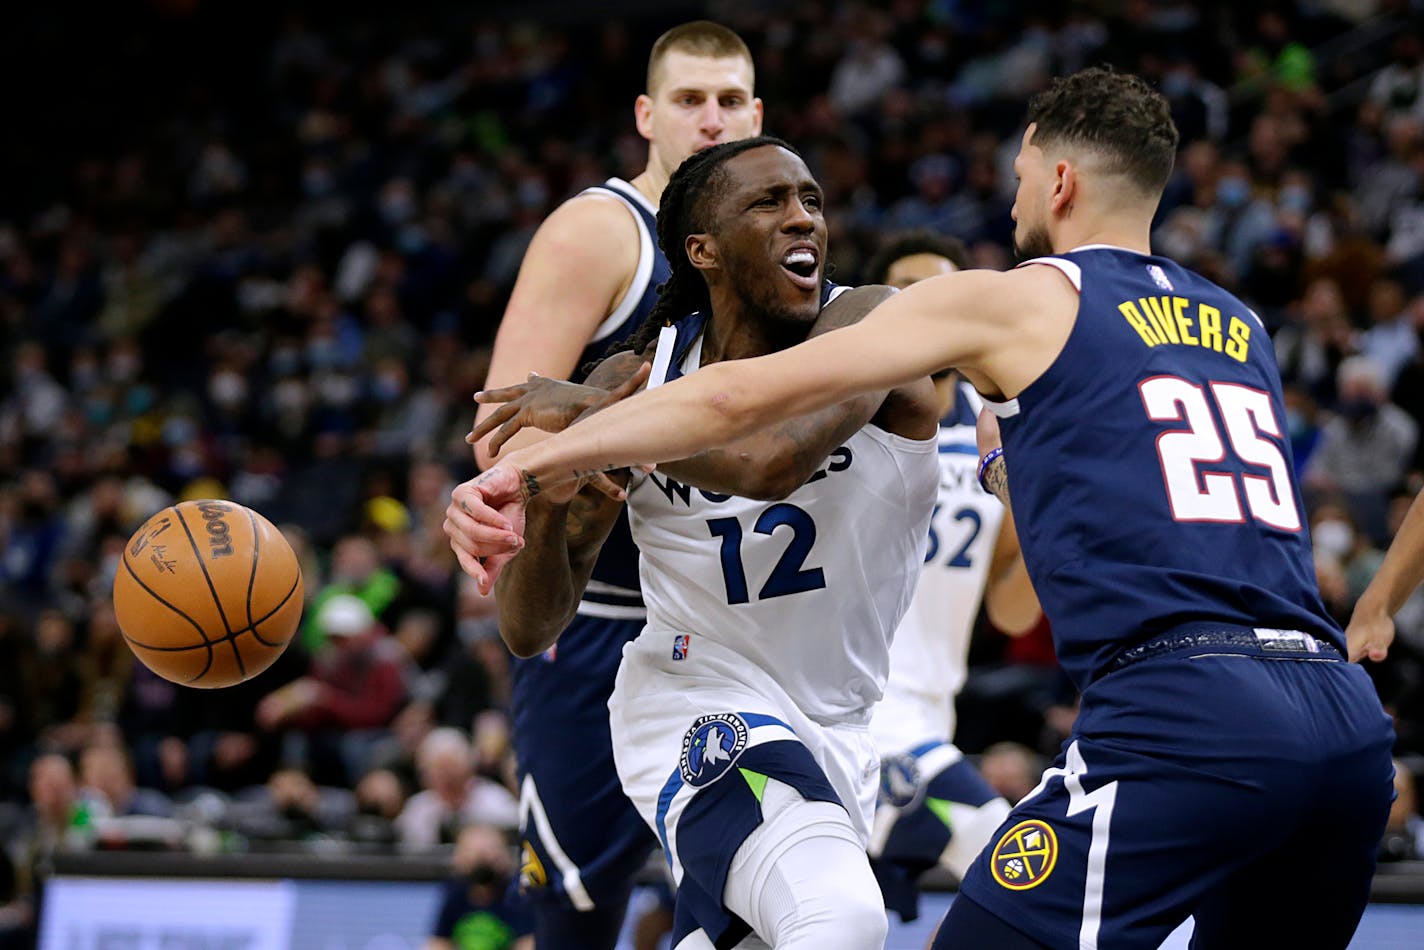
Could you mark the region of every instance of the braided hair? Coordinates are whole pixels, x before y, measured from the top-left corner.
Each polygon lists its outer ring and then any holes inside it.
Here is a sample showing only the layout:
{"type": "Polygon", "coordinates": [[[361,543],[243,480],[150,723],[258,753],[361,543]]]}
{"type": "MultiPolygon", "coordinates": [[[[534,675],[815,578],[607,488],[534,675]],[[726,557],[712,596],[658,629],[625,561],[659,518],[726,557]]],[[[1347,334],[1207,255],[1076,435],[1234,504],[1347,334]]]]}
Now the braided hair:
{"type": "Polygon", "coordinates": [[[658,244],[670,265],[670,278],[659,286],[657,301],[642,325],[623,341],[611,347],[606,356],[628,350],[640,353],[657,338],[659,330],[694,312],[711,308],[706,280],[691,263],[685,249],[687,235],[710,230],[709,212],[726,187],[726,176],[720,172],[728,160],[751,149],[772,146],[783,148],[799,156],[799,152],[783,140],[769,136],[759,136],[716,145],[695,153],[683,161],[671,177],[661,197],[657,219],[658,244]]]}

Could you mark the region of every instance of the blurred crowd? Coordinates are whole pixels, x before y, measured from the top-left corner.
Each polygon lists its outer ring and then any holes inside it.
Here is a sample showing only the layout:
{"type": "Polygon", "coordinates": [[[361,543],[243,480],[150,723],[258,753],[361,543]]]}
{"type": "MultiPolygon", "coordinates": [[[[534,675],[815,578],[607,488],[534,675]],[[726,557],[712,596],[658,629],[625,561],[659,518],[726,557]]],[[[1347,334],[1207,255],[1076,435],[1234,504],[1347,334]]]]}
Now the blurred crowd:
{"type": "MultiPolygon", "coordinates": [[[[1271,329],[1287,389],[1289,436],[1307,493],[1322,592],[1343,623],[1424,476],[1424,50],[1418,5],[1402,0],[1217,4],[1179,2],[963,3],[952,0],[767,0],[615,17],[535,23],[475,4],[344,15],[253,13],[244,32],[221,37],[204,3],[150,3],[105,46],[116,84],[140,97],[67,100],[53,162],[24,169],[36,186],[0,208],[0,778],[6,837],[21,879],[56,847],[105,845],[107,832],[160,846],[257,847],[278,839],[411,849],[451,843],[461,822],[517,823],[506,719],[510,667],[487,601],[463,581],[440,528],[450,487],[474,472],[466,434],[495,328],[532,230],[561,199],[610,175],[634,176],[647,155],[630,115],[652,40],[671,23],[705,14],[738,29],[753,50],[768,130],[800,147],[826,191],[835,279],[852,283],[884,234],[923,227],[965,239],[978,267],[1009,266],[1013,169],[1025,100],[1052,75],[1103,61],[1145,75],[1169,97],[1183,134],[1181,158],[1156,222],[1156,247],[1242,295],[1271,329]],[[274,668],[240,687],[216,692],[175,688],[133,661],[118,632],[109,591],[128,534],[165,503],[216,495],[252,506],[280,525],[301,557],[309,600],[298,640],[274,668]],[[204,72],[194,38],[225,47],[223,77],[204,72]],[[164,74],[165,43],[182,43],[192,76],[164,74]]],[[[1014,643],[983,629],[963,703],[961,746],[993,757],[1027,788],[1073,722],[1074,698],[1055,670],[1046,631],[1014,643]]],[[[1373,675],[1398,724],[1400,755],[1424,757],[1424,596],[1401,613],[1397,649],[1373,675]]]]}

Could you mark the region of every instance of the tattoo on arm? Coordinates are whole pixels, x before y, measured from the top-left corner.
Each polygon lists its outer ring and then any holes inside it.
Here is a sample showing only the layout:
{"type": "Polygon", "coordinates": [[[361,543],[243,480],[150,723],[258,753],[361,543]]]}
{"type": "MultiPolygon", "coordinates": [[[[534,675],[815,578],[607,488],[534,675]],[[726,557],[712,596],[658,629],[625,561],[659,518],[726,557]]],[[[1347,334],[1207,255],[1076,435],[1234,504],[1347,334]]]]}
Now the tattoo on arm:
{"type": "Polygon", "coordinates": [[[984,472],[983,481],[985,487],[1000,500],[1006,508],[1011,508],[1006,463],[1004,456],[1000,455],[989,464],[984,472]]]}

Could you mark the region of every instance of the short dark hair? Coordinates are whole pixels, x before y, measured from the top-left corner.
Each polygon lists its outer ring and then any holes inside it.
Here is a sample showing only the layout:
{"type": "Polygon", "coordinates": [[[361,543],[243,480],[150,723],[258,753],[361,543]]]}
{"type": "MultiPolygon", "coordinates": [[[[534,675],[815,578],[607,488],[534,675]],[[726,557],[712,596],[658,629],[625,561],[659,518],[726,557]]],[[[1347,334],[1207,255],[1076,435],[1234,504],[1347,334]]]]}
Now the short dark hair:
{"type": "Polygon", "coordinates": [[[664,33],[655,42],[649,56],[645,89],[650,95],[654,90],[658,68],[666,54],[679,50],[694,56],[711,58],[742,57],[754,68],[752,56],[746,44],[737,33],[720,24],[705,19],[677,25],[664,33]]]}
{"type": "Polygon", "coordinates": [[[1139,77],[1104,67],[1093,67],[1052,81],[1048,88],[1034,97],[1029,105],[1028,122],[1037,125],[1031,143],[1045,149],[1056,144],[1085,147],[1102,155],[1108,161],[1107,171],[1127,178],[1148,195],[1159,195],[1171,174],[1179,138],[1167,100],[1139,77]]]}
{"type": "Polygon", "coordinates": [[[870,284],[884,284],[894,263],[903,258],[919,254],[929,254],[944,258],[951,262],[958,271],[968,269],[970,265],[968,253],[963,242],[955,237],[926,230],[914,230],[890,236],[878,248],[866,264],[864,282],[870,284]]]}

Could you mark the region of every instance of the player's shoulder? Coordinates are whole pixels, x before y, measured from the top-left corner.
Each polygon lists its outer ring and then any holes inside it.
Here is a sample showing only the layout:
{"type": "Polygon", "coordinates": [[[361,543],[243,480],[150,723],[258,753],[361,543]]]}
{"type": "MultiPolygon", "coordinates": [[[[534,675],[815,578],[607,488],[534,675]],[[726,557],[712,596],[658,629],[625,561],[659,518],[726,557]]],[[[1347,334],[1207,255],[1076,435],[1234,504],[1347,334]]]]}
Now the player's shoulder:
{"type": "MultiPolygon", "coordinates": [[[[608,189],[596,188],[580,192],[566,199],[545,220],[539,230],[575,228],[582,234],[594,227],[605,227],[631,235],[636,235],[637,225],[627,199],[608,189]]],[[[618,235],[610,233],[610,237],[618,235]]]]}
{"type": "Polygon", "coordinates": [[[828,291],[828,299],[812,331],[813,335],[832,329],[857,323],[874,308],[897,292],[895,288],[882,285],[862,285],[858,286],[837,286],[828,291]]]}
{"type": "Polygon", "coordinates": [[[533,237],[526,259],[542,260],[566,276],[582,277],[587,268],[599,268],[604,274],[631,273],[636,269],[641,251],[641,236],[630,209],[616,196],[610,193],[582,192],[564,201],[540,225],[533,237]]]}

